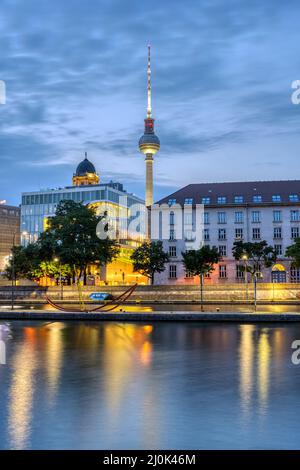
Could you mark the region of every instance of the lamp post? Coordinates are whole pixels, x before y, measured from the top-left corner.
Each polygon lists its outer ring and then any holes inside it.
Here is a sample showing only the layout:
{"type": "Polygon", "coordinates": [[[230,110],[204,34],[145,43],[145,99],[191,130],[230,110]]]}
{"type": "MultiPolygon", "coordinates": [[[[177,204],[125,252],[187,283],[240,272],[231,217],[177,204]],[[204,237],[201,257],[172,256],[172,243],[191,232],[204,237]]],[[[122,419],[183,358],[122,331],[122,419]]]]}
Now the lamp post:
{"type": "Polygon", "coordinates": [[[60,259],[56,257],[55,259],[54,257],[54,262],[60,263],[59,264],[59,276],[60,292],[60,297],[62,301],[63,299],[63,290],[62,277],[62,273],[60,259]]]}
{"type": "MultiPolygon", "coordinates": [[[[15,257],[14,250],[16,246],[15,242],[16,238],[17,235],[21,235],[19,231],[17,231],[13,233],[12,249],[11,266],[11,310],[14,310],[15,298],[15,284],[16,280],[15,265],[15,257]]],[[[27,235],[27,232],[23,231],[22,234],[23,236],[27,235]]]]}
{"type": "Polygon", "coordinates": [[[247,254],[244,254],[242,257],[242,258],[244,262],[245,281],[246,293],[246,299],[248,303],[248,270],[247,272],[248,263],[247,265],[248,258],[247,254]]]}

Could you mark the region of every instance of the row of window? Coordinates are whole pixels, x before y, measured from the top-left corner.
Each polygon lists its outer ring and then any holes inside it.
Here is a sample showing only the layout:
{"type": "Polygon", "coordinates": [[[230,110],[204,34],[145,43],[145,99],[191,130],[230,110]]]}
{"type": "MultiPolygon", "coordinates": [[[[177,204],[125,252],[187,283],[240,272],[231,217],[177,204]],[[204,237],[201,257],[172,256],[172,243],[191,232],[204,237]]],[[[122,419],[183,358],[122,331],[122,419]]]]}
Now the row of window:
{"type": "MultiPolygon", "coordinates": [[[[291,268],[290,273],[290,282],[300,282],[300,269],[298,268],[291,268]]],[[[241,265],[237,264],[236,267],[235,276],[237,280],[241,280],[245,279],[245,274],[244,267],[241,265]]],[[[219,264],[218,269],[218,274],[220,279],[226,279],[227,277],[227,268],[226,264],[219,264]]],[[[172,279],[177,279],[177,265],[174,265],[170,264],[169,267],[169,278],[172,279]]],[[[186,272],[186,278],[192,278],[193,276],[188,272],[186,272]]],[[[209,273],[204,277],[209,278],[211,278],[210,277],[209,273]]]]}
{"type": "MultiPolygon", "coordinates": [[[[252,227],[252,240],[261,240],[261,227],[252,227]]],[[[282,239],[283,237],[282,231],[282,227],[273,227],[273,239],[282,239]]],[[[298,226],[296,227],[291,227],[290,235],[291,239],[297,239],[300,235],[300,230],[298,226]]],[[[235,240],[244,240],[244,232],[243,228],[235,228],[235,240]]],[[[227,232],[225,228],[221,228],[223,229],[218,229],[218,239],[219,241],[223,240],[227,240],[227,232]]],[[[191,230],[185,230],[185,241],[193,241],[195,238],[195,233],[191,230]]],[[[203,237],[204,241],[210,241],[210,229],[205,228],[203,232],[203,237]]],[[[175,230],[170,228],[169,237],[169,241],[176,240],[175,230]]]]}
{"type": "MultiPolygon", "coordinates": [[[[273,239],[282,239],[282,227],[273,227],[273,239]]],[[[242,240],[244,237],[244,228],[235,228],[235,240],[242,240]]],[[[218,240],[227,240],[227,231],[224,227],[223,229],[218,229],[218,240]]],[[[256,227],[252,229],[252,238],[256,239],[261,237],[261,229],[256,227]]],[[[300,232],[298,227],[291,227],[291,238],[294,239],[299,237],[300,232]]],[[[209,242],[210,238],[210,231],[206,228],[204,231],[204,240],[209,242]]]]}
{"type": "MultiPolygon", "coordinates": [[[[261,218],[261,211],[251,211],[251,223],[260,223],[262,219],[261,218]]],[[[234,223],[244,223],[244,212],[240,211],[236,211],[234,214],[234,223]]],[[[290,210],[290,221],[295,222],[300,221],[300,214],[299,210],[290,210]]],[[[273,222],[277,223],[282,222],[282,210],[273,210],[273,222]]],[[[219,224],[227,223],[227,212],[217,212],[217,219],[219,224]]],[[[204,224],[210,224],[210,212],[204,212],[204,224]]]]}
{"type": "MultiPolygon", "coordinates": [[[[245,203],[245,199],[243,195],[236,195],[231,202],[226,196],[217,196],[217,204],[226,204],[232,202],[236,204],[240,204],[245,203]]],[[[262,195],[257,194],[252,196],[252,203],[262,203],[263,199],[262,195]]],[[[299,202],[299,194],[289,194],[289,202],[299,202]]],[[[211,196],[206,196],[201,198],[201,204],[212,204],[211,196]]],[[[274,194],[271,198],[272,202],[282,202],[282,197],[278,194],[274,194]]],[[[185,198],[184,204],[189,205],[195,202],[193,198],[185,198]]],[[[167,201],[170,206],[176,204],[177,200],[175,198],[171,198],[167,201]]]]}

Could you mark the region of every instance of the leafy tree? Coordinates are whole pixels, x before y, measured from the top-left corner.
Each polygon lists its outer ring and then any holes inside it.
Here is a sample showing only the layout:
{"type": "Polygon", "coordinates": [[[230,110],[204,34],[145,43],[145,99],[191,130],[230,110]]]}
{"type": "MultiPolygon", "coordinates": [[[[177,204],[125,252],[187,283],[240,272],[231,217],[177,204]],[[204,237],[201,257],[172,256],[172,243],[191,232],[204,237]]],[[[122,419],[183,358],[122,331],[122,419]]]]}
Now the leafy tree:
{"type": "Polygon", "coordinates": [[[165,265],[169,260],[169,255],[163,251],[163,245],[161,241],[155,241],[149,242],[145,241],[142,245],[135,249],[131,256],[133,263],[133,267],[134,271],[138,272],[147,277],[151,280],[151,286],[154,282],[154,277],[155,273],[159,273],[165,271],[165,265]]]}
{"type": "Polygon", "coordinates": [[[13,276],[14,279],[27,278],[32,280],[36,279],[34,273],[35,270],[38,269],[40,260],[39,261],[39,256],[38,247],[34,244],[30,244],[26,247],[18,246],[13,247],[11,251],[11,256],[8,264],[5,271],[5,276],[12,281],[13,276]]]}
{"type": "Polygon", "coordinates": [[[300,238],[296,238],[294,241],[293,245],[287,247],[286,252],[286,256],[291,259],[292,263],[292,267],[299,268],[300,268],[300,238]]]}
{"type": "Polygon", "coordinates": [[[209,246],[205,245],[197,250],[189,250],[182,253],[183,261],[186,271],[190,273],[191,275],[200,277],[200,292],[201,310],[203,310],[203,294],[204,276],[208,274],[214,270],[214,265],[218,263],[222,258],[219,253],[218,248],[214,246],[210,248],[209,246]]]}
{"type": "Polygon", "coordinates": [[[69,266],[76,277],[78,282],[83,275],[86,278],[87,269],[88,265],[92,264],[100,266],[110,262],[119,254],[119,248],[115,240],[105,239],[99,239],[96,232],[98,223],[103,219],[103,216],[98,216],[94,209],[73,201],[63,201],[58,204],[55,216],[49,219],[49,226],[46,231],[42,234],[38,242],[40,251],[44,260],[48,260],[58,257],[61,263],[69,266]]]}
{"type": "Polygon", "coordinates": [[[238,241],[234,243],[232,251],[235,259],[238,260],[244,260],[246,265],[240,268],[250,273],[254,283],[254,299],[255,307],[256,309],[257,291],[257,279],[260,273],[262,267],[271,267],[276,261],[276,254],[275,249],[271,246],[265,241],[250,243],[252,242],[246,242],[238,241]]]}

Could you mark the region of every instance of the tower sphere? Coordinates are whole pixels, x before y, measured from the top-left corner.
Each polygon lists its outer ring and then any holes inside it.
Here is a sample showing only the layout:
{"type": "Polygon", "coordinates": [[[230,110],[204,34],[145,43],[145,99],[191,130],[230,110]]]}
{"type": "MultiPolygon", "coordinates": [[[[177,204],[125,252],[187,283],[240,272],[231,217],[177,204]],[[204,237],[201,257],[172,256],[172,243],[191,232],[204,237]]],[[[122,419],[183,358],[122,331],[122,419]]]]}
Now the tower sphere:
{"type": "Polygon", "coordinates": [[[139,141],[139,148],[141,152],[142,153],[146,155],[148,154],[152,154],[153,155],[157,153],[160,148],[160,141],[158,137],[154,134],[155,133],[151,134],[144,133],[141,137],[139,141]]]}

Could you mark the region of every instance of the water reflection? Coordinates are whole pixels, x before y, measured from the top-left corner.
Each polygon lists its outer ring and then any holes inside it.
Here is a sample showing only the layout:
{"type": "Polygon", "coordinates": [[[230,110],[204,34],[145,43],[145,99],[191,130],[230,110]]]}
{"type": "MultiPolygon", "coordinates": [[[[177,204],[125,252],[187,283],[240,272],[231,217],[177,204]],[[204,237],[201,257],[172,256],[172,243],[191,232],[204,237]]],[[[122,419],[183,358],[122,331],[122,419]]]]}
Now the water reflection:
{"type": "MultiPolygon", "coordinates": [[[[6,422],[0,425],[0,434],[6,437],[7,447],[17,449],[36,448],[193,448],[201,445],[209,447],[209,439],[216,439],[222,449],[232,438],[233,448],[241,438],[240,429],[245,429],[248,436],[256,418],[265,417],[256,425],[267,426],[272,407],[271,392],[285,384],[283,377],[289,372],[286,366],[287,356],[290,352],[290,337],[287,328],[250,325],[184,323],[154,324],[108,323],[12,322],[12,346],[8,352],[7,380],[8,386],[8,404],[3,402],[6,393],[4,381],[0,381],[0,402],[2,409],[8,408],[6,422]],[[223,424],[229,426],[230,432],[222,432],[223,424]]],[[[257,439],[254,431],[252,438],[257,439]]]]}

